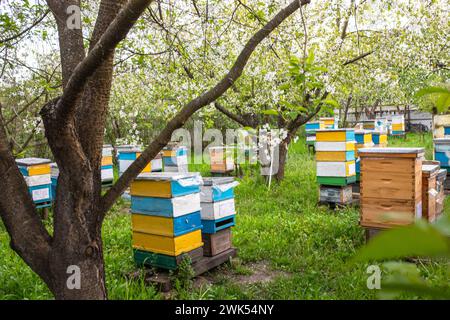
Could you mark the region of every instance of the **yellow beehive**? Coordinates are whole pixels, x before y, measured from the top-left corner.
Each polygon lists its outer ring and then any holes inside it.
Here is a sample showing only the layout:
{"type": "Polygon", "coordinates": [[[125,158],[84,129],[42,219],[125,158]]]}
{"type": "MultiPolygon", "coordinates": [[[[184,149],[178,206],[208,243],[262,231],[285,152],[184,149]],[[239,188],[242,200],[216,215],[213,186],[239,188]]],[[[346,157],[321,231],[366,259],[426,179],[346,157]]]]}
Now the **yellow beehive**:
{"type": "Polygon", "coordinates": [[[108,166],[113,164],[112,156],[103,156],[101,162],[101,166],[108,166]]]}
{"type": "Polygon", "coordinates": [[[184,253],[189,252],[203,246],[201,230],[197,230],[177,237],[171,237],[137,232],[133,232],[133,248],[136,249],[141,250],[173,256],[177,256],[184,253]]]}
{"type": "Polygon", "coordinates": [[[320,130],[316,131],[316,142],[338,142],[353,141],[354,139],[354,130],[352,129],[349,130],[345,129],[334,129],[332,130],[320,130]]]}

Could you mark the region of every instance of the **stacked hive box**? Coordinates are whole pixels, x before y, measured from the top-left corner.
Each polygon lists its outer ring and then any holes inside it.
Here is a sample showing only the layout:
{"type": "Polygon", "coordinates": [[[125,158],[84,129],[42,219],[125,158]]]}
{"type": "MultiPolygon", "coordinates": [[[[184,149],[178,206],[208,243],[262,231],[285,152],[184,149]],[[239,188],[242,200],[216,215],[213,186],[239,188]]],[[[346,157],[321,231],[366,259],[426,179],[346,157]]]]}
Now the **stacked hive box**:
{"type": "MultiPolygon", "coordinates": [[[[360,159],[359,157],[358,150],[364,148],[369,148],[374,146],[372,139],[372,131],[368,130],[356,130],[355,133],[355,138],[356,142],[355,149],[355,158],[356,158],[355,162],[356,182],[360,182],[360,159]]],[[[353,185],[353,190],[356,194],[360,192],[358,183],[357,183],[353,185]]]]}
{"type": "Polygon", "coordinates": [[[386,132],[382,131],[372,131],[372,139],[374,146],[374,147],[383,148],[387,147],[388,143],[388,140],[386,132]]]}
{"type": "Polygon", "coordinates": [[[337,129],[338,127],[338,119],[333,117],[323,117],[321,118],[320,119],[320,129],[337,129]]]}
{"type": "Polygon", "coordinates": [[[188,166],[187,147],[181,146],[177,143],[170,143],[163,149],[163,156],[164,172],[175,172],[184,173],[188,172],[188,166]]]}
{"type": "Polygon", "coordinates": [[[52,194],[53,198],[56,198],[56,188],[59,175],[59,171],[58,167],[56,163],[51,163],[51,176],[52,194]]]}
{"type": "Polygon", "coordinates": [[[359,150],[361,161],[361,190],[360,201],[361,215],[360,224],[364,227],[369,229],[384,229],[413,223],[416,218],[422,217],[422,160],[424,156],[424,148],[365,148],[359,150]]]}
{"type": "Polygon", "coordinates": [[[204,256],[215,256],[231,248],[231,227],[235,225],[235,214],[236,214],[234,198],[234,189],[238,183],[232,178],[221,177],[216,178],[204,178],[204,184],[201,189],[201,213],[203,229],[202,232],[202,237],[204,244],[204,256]]]}
{"type": "Polygon", "coordinates": [[[404,116],[402,115],[394,115],[396,116],[392,116],[391,127],[391,135],[396,136],[404,135],[405,133],[405,125],[404,116]]]}
{"type": "Polygon", "coordinates": [[[445,181],[444,188],[446,190],[450,190],[450,154],[450,138],[436,138],[438,139],[434,139],[434,158],[435,160],[440,162],[440,164],[441,168],[447,170],[447,176],[445,181]]]}
{"type": "Polygon", "coordinates": [[[330,203],[330,202],[344,204],[352,201],[352,187],[349,185],[356,181],[355,162],[355,134],[353,129],[331,129],[329,130],[318,130],[316,133],[316,150],[317,180],[320,185],[320,201],[330,203]]]}
{"type": "Polygon", "coordinates": [[[101,177],[102,185],[105,187],[112,185],[114,178],[113,165],[112,154],[112,150],[113,150],[111,145],[104,145],[102,150],[101,171],[101,177]]]}
{"type": "Polygon", "coordinates": [[[315,121],[317,122],[310,122],[306,123],[305,127],[306,133],[306,144],[310,146],[314,146],[316,139],[316,130],[323,129],[324,129],[323,124],[321,126],[321,122],[319,121],[315,121]]]}
{"type": "Polygon", "coordinates": [[[135,262],[139,265],[147,265],[172,270],[176,269],[185,256],[189,256],[193,262],[199,260],[203,255],[201,228],[200,186],[202,182],[200,175],[196,173],[182,174],[184,173],[143,173],[131,185],[131,204],[134,254],[135,262]]]}
{"type": "Polygon", "coordinates": [[[211,173],[216,174],[226,174],[231,172],[235,170],[234,153],[234,148],[229,146],[220,146],[216,147],[210,147],[209,150],[210,159],[211,173]]]}
{"type": "MultiPolygon", "coordinates": [[[[141,148],[128,148],[126,149],[122,148],[118,149],[119,174],[120,177],[129,167],[141,154],[141,148]]],[[[142,171],[142,173],[158,172],[162,171],[162,154],[158,154],[158,156],[149,163],[142,171]]]]}
{"type": "Polygon", "coordinates": [[[51,207],[52,198],[51,170],[50,165],[51,161],[47,159],[35,158],[25,158],[23,159],[17,159],[16,162],[22,175],[23,175],[33,200],[37,208],[44,208],[51,207]]]}

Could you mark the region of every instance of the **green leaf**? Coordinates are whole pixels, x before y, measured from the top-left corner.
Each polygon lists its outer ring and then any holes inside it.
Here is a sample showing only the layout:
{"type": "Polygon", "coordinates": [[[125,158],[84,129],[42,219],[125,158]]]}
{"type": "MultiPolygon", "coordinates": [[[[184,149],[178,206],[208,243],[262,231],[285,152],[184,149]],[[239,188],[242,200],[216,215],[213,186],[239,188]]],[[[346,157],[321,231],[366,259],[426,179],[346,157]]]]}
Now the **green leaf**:
{"type": "Polygon", "coordinates": [[[450,255],[450,249],[448,240],[434,227],[423,222],[415,223],[417,224],[385,231],[375,237],[364,247],[359,250],[357,254],[352,260],[354,262],[360,261],[383,260],[395,259],[409,257],[429,257],[441,255],[450,255]]]}
{"type": "Polygon", "coordinates": [[[439,97],[436,103],[436,108],[437,108],[439,112],[446,112],[447,110],[450,106],[450,93],[443,93],[439,94],[439,97]]]}
{"type": "Polygon", "coordinates": [[[266,115],[271,115],[278,116],[279,113],[277,113],[279,112],[273,109],[268,109],[270,110],[263,110],[262,113],[266,115]]]}
{"type": "Polygon", "coordinates": [[[420,90],[416,93],[416,97],[418,98],[422,97],[426,95],[435,94],[437,93],[450,94],[450,90],[446,88],[439,87],[433,86],[429,86],[431,87],[427,87],[420,90]]]}
{"type": "Polygon", "coordinates": [[[332,99],[327,99],[320,101],[323,103],[321,104],[326,104],[336,108],[339,108],[340,106],[338,102],[336,100],[332,99]]]}

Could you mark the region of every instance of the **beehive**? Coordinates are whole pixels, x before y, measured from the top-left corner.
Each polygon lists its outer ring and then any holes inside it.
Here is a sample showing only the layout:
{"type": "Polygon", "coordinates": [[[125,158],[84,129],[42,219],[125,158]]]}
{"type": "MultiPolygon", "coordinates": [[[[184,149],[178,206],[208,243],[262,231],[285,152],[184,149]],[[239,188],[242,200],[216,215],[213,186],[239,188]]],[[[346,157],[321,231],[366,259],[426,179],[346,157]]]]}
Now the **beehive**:
{"type": "Polygon", "coordinates": [[[319,119],[319,120],[321,124],[320,125],[321,129],[337,129],[338,127],[338,123],[337,118],[333,117],[323,117],[319,119]]]}
{"type": "Polygon", "coordinates": [[[51,161],[47,159],[37,158],[25,158],[23,159],[17,159],[16,163],[25,180],[34,203],[35,203],[38,208],[42,208],[51,206],[51,202],[53,199],[52,192],[51,169],[50,165],[51,161]]]}
{"type": "Polygon", "coordinates": [[[436,220],[437,212],[437,201],[439,192],[437,190],[437,178],[440,168],[438,164],[423,164],[422,167],[422,217],[430,222],[434,222],[436,220]]]}
{"type": "Polygon", "coordinates": [[[305,124],[306,140],[306,144],[309,145],[314,145],[314,144],[316,140],[316,130],[323,129],[325,128],[323,123],[319,122],[321,121],[316,121],[314,122],[309,122],[305,124]]]}
{"type": "Polygon", "coordinates": [[[355,148],[355,158],[359,158],[358,151],[359,149],[373,147],[374,145],[372,138],[372,131],[368,130],[356,130],[355,133],[355,139],[356,143],[355,148]]]}
{"type": "Polygon", "coordinates": [[[394,115],[392,116],[391,125],[391,134],[394,135],[404,135],[405,133],[405,122],[404,115],[394,115]]]}
{"type": "Polygon", "coordinates": [[[181,173],[188,173],[188,163],[187,148],[179,145],[179,143],[174,142],[168,144],[163,150],[163,156],[162,154],[163,159],[164,171],[172,173],[180,172],[181,173]]]}
{"type": "MultiPolygon", "coordinates": [[[[132,163],[140,157],[141,153],[141,149],[136,147],[135,148],[119,149],[118,150],[119,173],[119,177],[130,167],[132,163]]],[[[141,173],[158,172],[162,171],[162,153],[159,153],[142,171],[141,173]]]]}
{"type": "Polygon", "coordinates": [[[319,194],[320,202],[325,203],[347,204],[353,201],[352,194],[352,186],[348,185],[343,187],[325,186],[320,186],[319,190],[319,194]]]}
{"type": "Polygon", "coordinates": [[[373,131],[372,134],[372,140],[375,148],[376,147],[387,147],[388,143],[387,133],[378,131],[373,131]]]}
{"type": "Polygon", "coordinates": [[[316,162],[317,180],[320,185],[343,186],[352,183],[356,180],[355,163],[355,134],[353,129],[326,129],[316,131],[316,162]]]}
{"type": "Polygon", "coordinates": [[[185,174],[163,172],[165,173],[141,173],[132,184],[130,189],[132,218],[133,244],[135,262],[139,265],[143,264],[172,270],[176,269],[184,256],[189,256],[195,259],[203,255],[203,245],[201,231],[202,227],[200,199],[200,187],[202,180],[198,173],[185,174]]]}
{"type": "Polygon", "coordinates": [[[234,148],[229,146],[218,146],[216,147],[210,147],[209,150],[211,170],[212,173],[225,173],[233,171],[235,169],[234,154],[234,148]]]}
{"type": "Polygon", "coordinates": [[[232,178],[224,178],[218,177],[216,178],[204,178],[204,183],[201,189],[201,215],[203,228],[202,235],[204,246],[205,256],[214,256],[226,250],[231,248],[231,227],[235,225],[235,218],[236,212],[234,194],[234,188],[239,184],[232,178]]]}
{"type": "Polygon", "coordinates": [[[101,171],[101,180],[103,185],[105,186],[109,186],[113,182],[114,178],[113,163],[112,156],[112,151],[113,149],[111,145],[104,145],[102,149],[101,171]]]}
{"type": "Polygon", "coordinates": [[[52,194],[53,198],[56,198],[56,193],[57,183],[59,175],[59,171],[58,167],[56,163],[51,163],[51,176],[52,194]]]}
{"type": "Polygon", "coordinates": [[[445,169],[446,169],[450,168],[450,138],[437,138],[439,139],[434,139],[434,156],[435,160],[440,162],[440,166],[445,169]]]}
{"type": "Polygon", "coordinates": [[[361,193],[360,197],[361,213],[361,225],[365,227],[384,228],[410,224],[422,216],[422,160],[424,156],[424,148],[364,148],[359,151],[361,159],[361,193]]]}
{"type": "Polygon", "coordinates": [[[450,115],[434,115],[433,120],[433,137],[436,139],[446,138],[445,128],[446,127],[450,127],[450,115]]]}

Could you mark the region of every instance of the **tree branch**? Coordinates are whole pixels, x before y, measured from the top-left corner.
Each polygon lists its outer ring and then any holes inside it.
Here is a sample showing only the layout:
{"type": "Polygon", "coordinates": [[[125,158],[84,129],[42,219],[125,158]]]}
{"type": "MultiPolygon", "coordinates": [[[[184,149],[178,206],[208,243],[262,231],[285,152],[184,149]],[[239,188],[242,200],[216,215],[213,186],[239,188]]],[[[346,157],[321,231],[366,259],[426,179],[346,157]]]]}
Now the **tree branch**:
{"type": "Polygon", "coordinates": [[[254,127],[253,125],[240,116],[236,114],[233,113],[224,107],[218,102],[216,101],[214,104],[215,108],[228,117],[238,123],[245,127],[254,127]]]}
{"type": "Polygon", "coordinates": [[[98,69],[106,58],[114,51],[117,46],[127,35],[137,20],[148,6],[154,0],[130,0],[124,8],[119,13],[116,18],[109,26],[96,45],[92,49],[87,56],[74,70],[68,81],[63,94],[56,104],[56,118],[60,121],[64,122],[64,124],[68,124],[73,115],[76,108],[77,102],[80,98],[89,79],[98,69]]]}
{"type": "Polygon", "coordinates": [[[47,10],[43,15],[34,22],[33,21],[32,25],[26,28],[17,34],[10,37],[4,38],[5,39],[0,39],[0,44],[2,44],[16,39],[19,38],[36,26],[43,20],[44,20],[46,16],[50,13],[50,10],[47,10]]]}
{"type": "Polygon", "coordinates": [[[350,60],[346,61],[343,65],[344,66],[348,66],[346,65],[352,64],[374,53],[375,50],[374,50],[367,52],[356,57],[350,60]]]}
{"type": "Polygon", "coordinates": [[[126,171],[119,179],[115,185],[103,196],[103,201],[102,206],[104,215],[128,186],[145,167],[170,140],[173,132],[177,129],[182,127],[185,123],[196,111],[213,102],[227,91],[241,75],[252,54],[259,44],[275,29],[285,20],[303,5],[310,3],[310,0],[293,0],[288,6],[283,9],[270,21],[256,33],[251,37],[237,58],[233,66],[225,77],[214,87],[202,95],[189,102],[167,125],[158,136],[146,149],[141,155],[126,171]]]}

